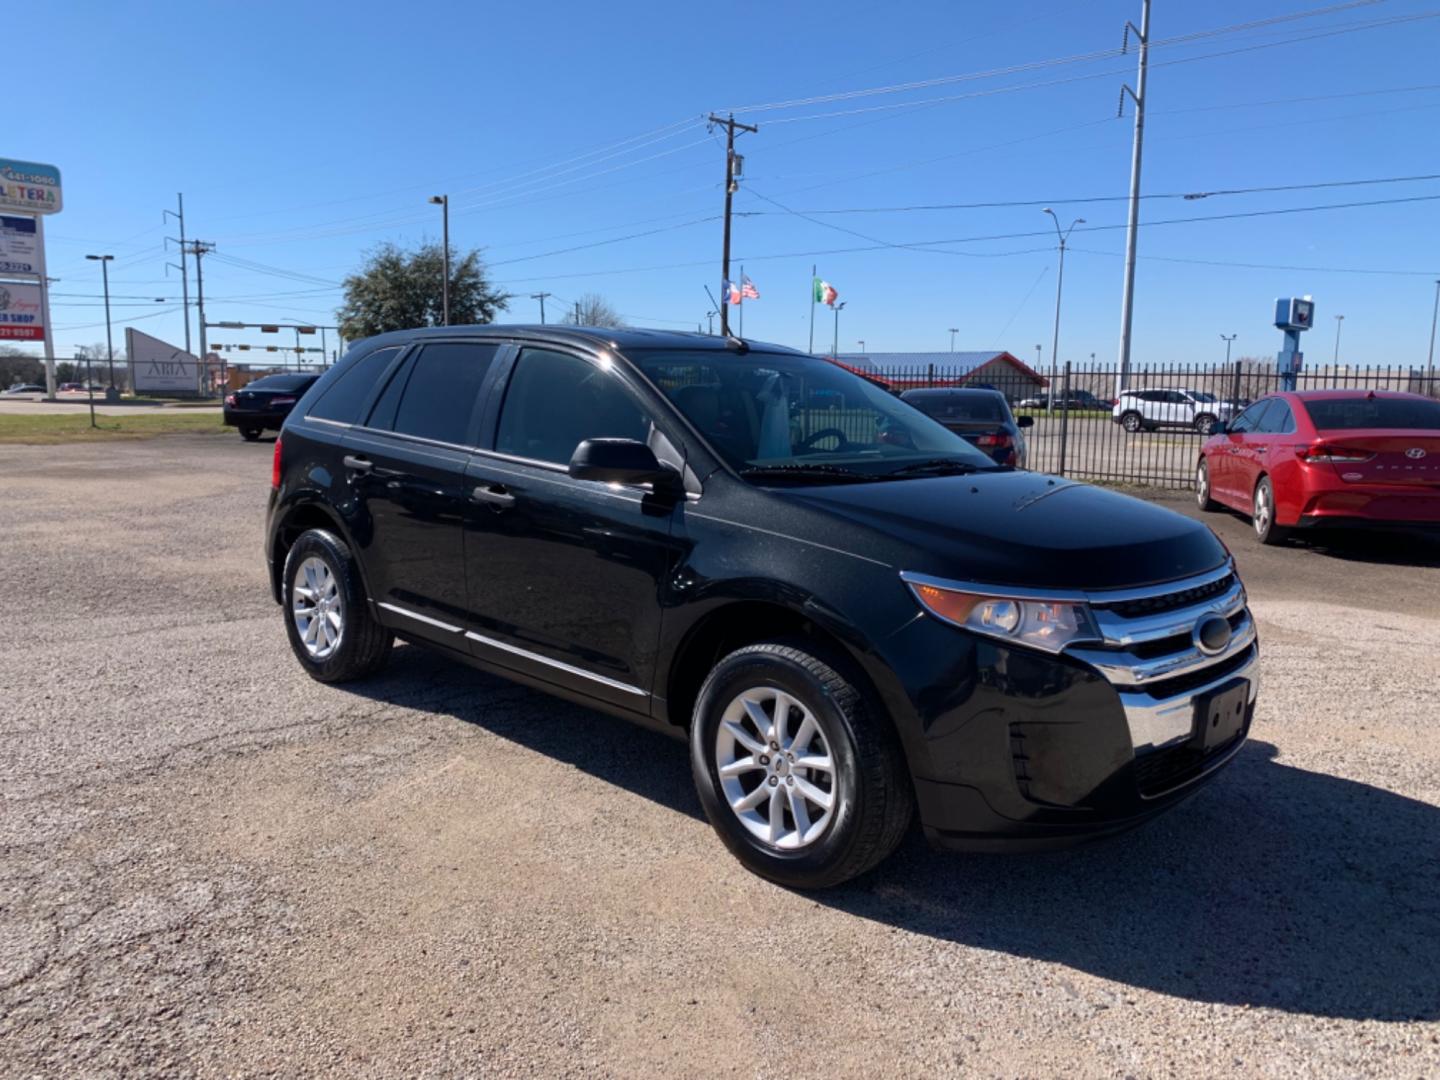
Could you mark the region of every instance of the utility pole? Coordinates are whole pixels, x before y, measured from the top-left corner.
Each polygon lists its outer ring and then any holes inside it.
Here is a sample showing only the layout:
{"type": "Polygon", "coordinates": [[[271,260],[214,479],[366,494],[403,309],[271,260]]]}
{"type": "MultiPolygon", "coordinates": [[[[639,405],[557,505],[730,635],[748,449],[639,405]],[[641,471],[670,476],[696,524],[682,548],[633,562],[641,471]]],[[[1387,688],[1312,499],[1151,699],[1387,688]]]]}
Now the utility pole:
{"type": "Polygon", "coordinates": [[[436,204],[442,207],[443,278],[442,283],[442,325],[448,327],[450,323],[449,297],[450,285],[450,249],[448,237],[448,194],[432,196],[428,201],[432,204],[436,204]]]}
{"type": "Polygon", "coordinates": [[[174,217],[178,220],[179,232],[178,242],[181,255],[181,263],[179,267],[182,275],[182,307],[184,326],[185,349],[187,353],[191,352],[191,331],[189,317],[188,278],[185,225],[183,206],[183,193],[177,193],[177,211],[163,210],[162,221],[169,217],[174,217]]]}
{"type": "Polygon", "coordinates": [[[581,303],[577,300],[574,304],[574,325],[578,327],[581,325],[581,303]]]}
{"type": "Polygon", "coordinates": [[[950,335],[950,352],[955,352],[955,336],[958,332],[958,328],[947,328],[950,335]]]}
{"type": "Polygon", "coordinates": [[[1427,366],[1427,392],[1433,396],[1435,392],[1434,379],[1434,360],[1436,336],[1437,318],[1440,318],[1440,279],[1436,279],[1436,294],[1435,305],[1432,311],[1432,321],[1427,366]]]}
{"type": "Polygon", "coordinates": [[[1125,275],[1122,302],[1121,333],[1119,351],[1119,371],[1116,396],[1127,387],[1130,370],[1135,268],[1138,233],[1139,204],[1149,45],[1151,0],[1142,0],[1141,26],[1137,29],[1127,20],[1121,52],[1128,48],[1128,37],[1133,30],[1139,41],[1139,55],[1136,87],[1122,86],[1119,115],[1123,115],[1124,96],[1128,93],[1134,104],[1135,113],[1126,248],[1125,275]]]}
{"type": "MultiPolygon", "coordinates": [[[[200,365],[204,373],[208,374],[206,323],[203,302],[203,282],[202,259],[204,255],[215,249],[215,243],[196,240],[190,242],[185,249],[194,257],[196,262],[197,284],[197,310],[199,318],[199,333],[200,365]]],[[[221,363],[222,386],[227,383],[225,362],[222,356],[221,363]]]]}
{"type": "Polygon", "coordinates": [[[108,262],[115,258],[112,254],[97,255],[93,254],[87,254],[85,259],[101,262],[106,320],[107,344],[109,379],[109,391],[115,391],[113,345],[111,322],[110,301],[108,286],[108,262]]]}
{"type": "Polygon", "coordinates": [[[845,301],[834,305],[834,335],[832,343],[832,358],[838,354],[838,323],[840,310],[846,306],[845,301]]]}
{"type": "MultiPolygon", "coordinates": [[[[1084,218],[1076,218],[1067,230],[1061,231],[1058,217],[1051,208],[1047,207],[1042,211],[1051,216],[1056,229],[1059,246],[1059,262],[1058,266],[1056,304],[1052,350],[1051,381],[1052,389],[1058,376],[1058,341],[1060,322],[1064,259],[1068,237],[1076,225],[1086,223],[1084,218]]],[[[1053,394],[1047,400],[1047,414],[1054,414],[1054,399],[1053,394]]]]}
{"type": "Polygon", "coordinates": [[[1225,363],[1228,370],[1231,357],[1231,346],[1233,342],[1238,336],[1238,334],[1225,335],[1221,333],[1220,337],[1226,344],[1226,358],[1225,363]]]}
{"type": "MultiPolygon", "coordinates": [[[[737,123],[732,114],[725,119],[709,114],[709,124],[725,126],[727,132],[726,149],[726,164],[722,260],[722,283],[729,283],[730,273],[731,223],[733,194],[738,189],[738,179],[743,171],[743,159],[735,153],[734,147],[736,131],[755,133],[759,127],[737,123]]],[[[722,336],[729,336],[728,311],[724,303],[719,305],[722,336]]]]}
{"type": "Polygon", "coordinates": [[[543,291],[536,294],[530,294],[530,298],[538,300],[540,309],[540,321],[541,325],[545,325],[545,299],[553,294],[543,291]]]}

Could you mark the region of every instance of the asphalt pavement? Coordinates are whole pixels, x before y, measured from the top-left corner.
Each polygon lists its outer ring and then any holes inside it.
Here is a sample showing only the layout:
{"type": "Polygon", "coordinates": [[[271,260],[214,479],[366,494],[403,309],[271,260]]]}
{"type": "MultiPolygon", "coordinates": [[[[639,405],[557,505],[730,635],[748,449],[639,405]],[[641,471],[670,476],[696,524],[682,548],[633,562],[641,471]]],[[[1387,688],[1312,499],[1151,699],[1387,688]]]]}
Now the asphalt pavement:
{"type": "Polygon", "coordinates": [[[348,688],[314,684],[294,662],[265,583],[260,545],[271,445],[180,436],[122,444],[0,448],[0,1076],[116,1075],[1249,1076],[1431,1077],[1440,1064],[1440,547],[1391,538],[1261,550],[1239,517],[1207,517],[1236,555],[1263,638],[1263,683],[1253,737],[1230,770],[1173,812],[1133,833],[1067,852],[1002,858],[932,854],[915,835],[880,869],[836,891],[795,894],[752,877],[727,855],[699,814],[683,745],[403,646],[383,676],[348,688]]]}

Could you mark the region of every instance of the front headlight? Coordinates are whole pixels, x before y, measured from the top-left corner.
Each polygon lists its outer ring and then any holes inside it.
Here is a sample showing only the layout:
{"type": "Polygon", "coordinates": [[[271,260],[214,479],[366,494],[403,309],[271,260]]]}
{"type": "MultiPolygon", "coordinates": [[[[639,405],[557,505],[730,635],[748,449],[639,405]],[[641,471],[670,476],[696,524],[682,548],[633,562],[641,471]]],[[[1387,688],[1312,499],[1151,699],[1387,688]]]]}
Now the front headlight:
{"type": "Polygon", "coordinates": [[[980,634],[1056,653],[1075,642],[1101,641],[1102,637],[1085,602],[1067,599],[1048,599],[1031,596],[1010,596],[989,595],[941,585],[906,575],[906,583],[924,609],[944,621],[980,634]]]}

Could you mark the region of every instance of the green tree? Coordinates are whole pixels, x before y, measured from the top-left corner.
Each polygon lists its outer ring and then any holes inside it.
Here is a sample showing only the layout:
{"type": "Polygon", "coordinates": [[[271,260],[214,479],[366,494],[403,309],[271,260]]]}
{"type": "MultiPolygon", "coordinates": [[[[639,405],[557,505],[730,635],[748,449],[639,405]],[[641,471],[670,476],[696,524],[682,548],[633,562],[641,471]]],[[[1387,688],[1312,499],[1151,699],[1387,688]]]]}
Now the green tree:
{"type": "MultiPolygon", "coordinates": [[[[346,340],[354,340],[390,331],[443,324],[443,252],[440,243],[426,243],[411,252],[387,242],[370,251],[362,268],[344,280],[344,301],[336,314],[346,340]]],[[[471,250],[460,257],[451,249],[450,321],[453,326],[492,323],[497,313],[506,309],[510,295],[493,288],[478,250],[471,250]]]]}

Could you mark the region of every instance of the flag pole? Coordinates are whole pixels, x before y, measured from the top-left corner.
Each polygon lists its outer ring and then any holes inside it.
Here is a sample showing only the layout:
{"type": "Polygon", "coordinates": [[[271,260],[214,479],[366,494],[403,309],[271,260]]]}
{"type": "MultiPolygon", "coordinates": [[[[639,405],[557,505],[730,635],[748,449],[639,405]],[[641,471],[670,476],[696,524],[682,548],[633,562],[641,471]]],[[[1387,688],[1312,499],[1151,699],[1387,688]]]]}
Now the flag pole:
{"type": "Polygon", "coordinates": [[[814,330],[815,304],[815,280],[817,269],[816,265],[812,265],[812,278],[810,288],[811,307],[810,316],[809,352],[813,354],[814,330]]]}
{"type": "Polygon", "coordinates": [[[739,266],[741,286],[739,312],[739,337],[744,339],[744,327],[743,323],[744,315],[744,286],[745,278],[743,264],[739,266]]]}

